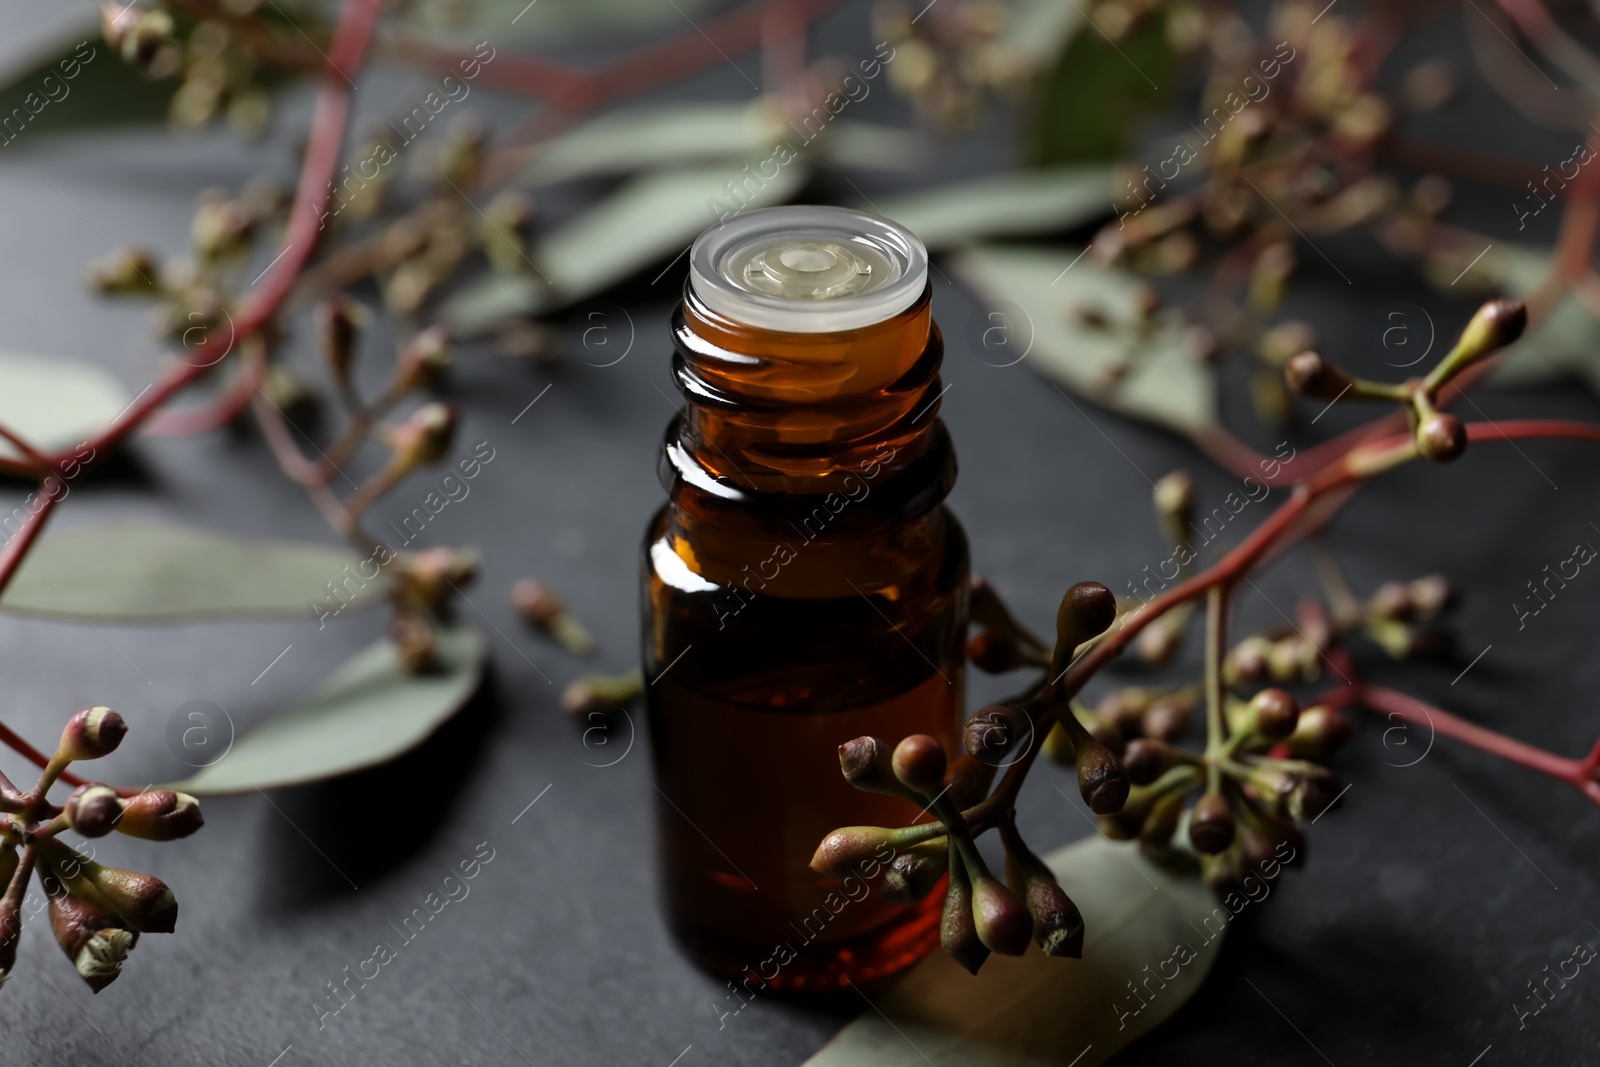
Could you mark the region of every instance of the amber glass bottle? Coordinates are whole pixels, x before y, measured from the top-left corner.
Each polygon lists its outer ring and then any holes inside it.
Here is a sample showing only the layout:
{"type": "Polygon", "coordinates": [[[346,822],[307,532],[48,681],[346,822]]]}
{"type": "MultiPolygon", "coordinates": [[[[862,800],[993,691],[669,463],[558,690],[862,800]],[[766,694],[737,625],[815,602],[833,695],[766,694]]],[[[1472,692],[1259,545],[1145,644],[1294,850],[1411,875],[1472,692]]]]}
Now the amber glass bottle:
{"type": "Polygon", "coordinates": [[[866,891],[878,864],[843,882],[814,874],[807,865],[821,837],[842,824],[903,825],[919,817],[907,801],[853,790],[841,777],[836,747],[855,736],[933,733],[954,751],[962,704],[969,551],[961,528],[942,503],[955,478],[955,456],[938,414],[941,340],[931,315],[925,251],[912,234],[875,216],[832,208],[790,207],[748,213],[707,232],[691,251],[691,278],[674,320],[674,376],[688,403],[667,431],[658,471],[670,499],[650,524],[643,550],[644,665],[656,779],[659,851],[666,913],[674,934],[701,963],[751,990],[824,991],[881,977],[908,965],[936,945],[941,892],[914,906],[887,904],[866,891]]]}

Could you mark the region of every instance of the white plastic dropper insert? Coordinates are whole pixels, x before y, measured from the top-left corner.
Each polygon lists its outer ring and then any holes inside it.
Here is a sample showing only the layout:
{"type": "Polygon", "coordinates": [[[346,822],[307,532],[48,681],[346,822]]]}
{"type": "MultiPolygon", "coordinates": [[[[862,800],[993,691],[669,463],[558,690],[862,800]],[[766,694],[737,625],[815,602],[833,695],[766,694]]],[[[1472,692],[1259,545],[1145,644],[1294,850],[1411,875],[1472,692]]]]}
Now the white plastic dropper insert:
{"type": "Polygon", "coordinates": [[[782,332],[823,333],[851,330],[883,322],[910,307],[922,294],[927,282],[928,258],[924,244],[908,230],[881,217],[854,210],[823,206],[786,206],[749,211],[706,230],[689,251],[692,289],[712,310],[745,325],[782,332]]]}

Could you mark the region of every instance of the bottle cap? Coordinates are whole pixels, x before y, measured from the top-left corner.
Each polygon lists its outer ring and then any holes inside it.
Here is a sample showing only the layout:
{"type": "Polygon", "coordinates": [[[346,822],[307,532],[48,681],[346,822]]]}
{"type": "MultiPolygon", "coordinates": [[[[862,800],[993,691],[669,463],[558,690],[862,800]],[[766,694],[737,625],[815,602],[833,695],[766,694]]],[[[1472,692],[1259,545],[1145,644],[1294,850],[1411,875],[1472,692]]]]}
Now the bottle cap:
{"type": "Polygon", "coordinates": [[[783,332],[822,333],[852,330],[882,322],[907,309],[921,296],[926,285],[928,264],[926,248],[912,232],[883,218],[855,210],[822,206],[786,206],[745,212],[707,230],[695,241],[690,253],[691,283],[696,294],[713,310],[741,324],[783,332]]]}

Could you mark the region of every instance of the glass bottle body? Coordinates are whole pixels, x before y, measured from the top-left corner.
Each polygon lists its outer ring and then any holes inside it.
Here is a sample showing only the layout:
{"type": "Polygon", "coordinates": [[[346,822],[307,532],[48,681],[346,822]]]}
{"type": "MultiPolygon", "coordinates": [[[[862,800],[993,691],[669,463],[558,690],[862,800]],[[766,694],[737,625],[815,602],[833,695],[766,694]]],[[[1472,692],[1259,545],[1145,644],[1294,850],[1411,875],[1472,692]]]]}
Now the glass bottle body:
{"type": "Polygon", "coordinates": [[[905,800],[854,790],[839,773],[837,747],[863,733],[894,740],[911,733],[930,732],[955,751],[962,709],[969,552],[960,525],[941,503],[956,473],[949,438],[937,420],[939,337],[929,318],[927,293],[908,311],[872,328],[804,338],[739,327],[701,305],[690,291],[677,318],[675,373],[690,405],[668,430],[660,468],[670,499],[652,522],[644,543],[644,661],[656,780],[659,855],[668,925],[697,960],[750,990],[823,991],[880,978],[912,963],[936,945],[941,892],[913,906],[884,903],[871,886],[893,854],[866,860],[852,878],[823,878],[808,866],[826,832],[843,825],[901,825],[930,817],[905,800]]]}

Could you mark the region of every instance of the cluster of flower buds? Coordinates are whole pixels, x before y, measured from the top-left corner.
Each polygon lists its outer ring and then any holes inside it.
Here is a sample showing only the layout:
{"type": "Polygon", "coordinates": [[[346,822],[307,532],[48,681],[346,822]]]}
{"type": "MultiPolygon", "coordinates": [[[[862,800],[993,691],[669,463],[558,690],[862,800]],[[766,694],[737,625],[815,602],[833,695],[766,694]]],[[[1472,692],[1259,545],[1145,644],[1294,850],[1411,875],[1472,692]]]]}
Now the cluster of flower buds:
{"type": "MultiPolygon", "coordinates": [[[[1064,713],[1064,744],[1072,750],[1081,796],[1095,813],[1108,816],[1120,810],[1129,792],[1129,778],[1116,754],[1081,725],[1047,682],[1035,696],[985,708],[968,719],[962,731],[962,753],[953,760],[937,737],[917,733],[894,744],[866,735],[839,746],[841,771],[857,789],[904,798],[936,819],[899,828],[856,826],[834,830],[819,844],[810,866],[820,874],[840,878],[886,845],[894,851],[877,889],[884,899],[904,904],[924,899],[946,882],[940,941],[949,954],[974,974],[992,952],[1019,956],[1033,939],[1050,956],[1081,956],[1084,931],[1083,918],[1048,866],[1027,848],[1014,823],[1014,794],[1036,746],[1036,733],[1064,713]],[[1004,881],[993,875],[974,843],[977,836],[997,828],[1007,855],[1004,881]],[[1002,766],[1010,769],[995,787],[996,773],[1002,766]]],[[[1102,585],[1082,582],[1067,592],[1058,611],[1056,641],[1049,653],[1013,619],[986,584],[976,584],[974,617],[988,633],[1027,650],[1057,678],[1078,648],[1103,633],[1115,617],[1115,597],[1102,585]]]]}
{"type": "Polygon", "coordinates": [[[1391,581],[1380,585],[1363,607],[1360,623],[1360,631],[1396,659],[1437,657],[1445,654],[1451,646],[1450,633],[1439,625],[1441,616],[1458,603],[1458,594],[1452,583],[1442,575],[1429,575],[1409,582],[1391,581]]]}
{"type": "Polygon", "coordinates": [[[1460,457],[1467,447],[1467,433],[1459,418],[1438,408],[1439,392],[1462,372],[1517,340],[1526,328],[1527,312],[1523,303],[1493,299],[1480,307],[1466,326],[1452,349],[1423,377],[1400,383],[1383,383],[1357,378],[1313,351],[1301,352],[1286,363],[1284,371],[1288,387],[1295,393],[1331,403],[1343,397],[1385,401],[1398,404],[1406,411],[1418,454],[1434,462],[1448,462],[1460,457]]]}
{"type": "Polygon", "coordinates": [[[32,791],[21,792],[0,774],[0,879],[7,885],[0,900],[0,984],[10,975],[15,963],[25,911],[30,913],[26,891],[37,872],[55,938],[93,992],[98,992],[115,980],[140,934],[173,932],[178,907],[171,889],[159,879],[141,873],[100,865],[59,840],[58,834],[68,829],[88,839],[114,832],[162,842],[188,836],[204,825],[195,797],[160,789],[130,794],[96,782],[79,785],[61,807],[50,803],[46,794],[72,763],[100,758],[114,752],[128,729],[120,716],[109,708],[96,707],[77,712],[67,723],[57,748],[32,791]]]}
{"type": "Polygon", "coordinates": [[[1239,883],[1268,858],[1287,863],[1304,854],[1298,824],[1315,820],[1339,795],[1333,774],[1313,759],[1323,758],[1351,735],[1351,728],[1335,710],[1320,706],[1303,710],[1283,688],[1262,689],[1247,701],[1226,695],[1227,735],[1220,747],[1196,754],[1166,740],[1144,737],[1129,742],[1122,758],[1133,787],[1121,811],[1100,819],[1102,831],[1115,839],[1137,838],[1142,848],[1158,854],[1172,847],[1188,809],[1186,836],[1189,847],[1201,856],[1203,875],[1220,892],[1239,883]]]}
{"type": "Polygon", "coordinates": [[[524,620],[559,643],[572,655],[584,657],[594,654],[595,644],[593,637],[578,619],[569,612],[559,595],[547,585],[531,578],[519,579],[512,587],[509,594],[512,605],[524,620]]]}

